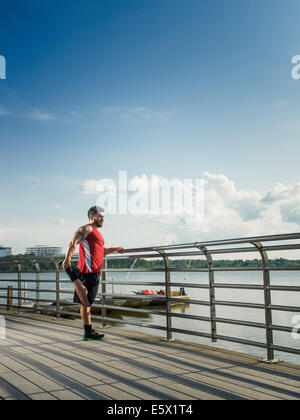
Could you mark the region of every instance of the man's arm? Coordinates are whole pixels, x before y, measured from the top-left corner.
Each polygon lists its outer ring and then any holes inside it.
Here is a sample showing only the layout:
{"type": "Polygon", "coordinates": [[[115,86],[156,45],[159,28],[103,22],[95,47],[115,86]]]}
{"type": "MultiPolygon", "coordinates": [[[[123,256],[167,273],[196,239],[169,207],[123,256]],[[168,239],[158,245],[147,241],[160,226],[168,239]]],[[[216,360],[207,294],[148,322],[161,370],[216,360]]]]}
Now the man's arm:
{"type": "Polygon", "coordinates": [[[118,247],[116,248],[104,248],[104,256],[117,252],[122,253],[124,249],[123,247],[118,247]]]}
{"type": "Polygon", "coordinates": [[[71,267],[71,259],[76,250],[77,246],[82,242],[89,236],[92,231],[92,227],[90,225],[86,225],[79,228],[74,235],[69,245],[65,259],[63,263],[62,264],[63,269],[65,270],[71,267]]]}

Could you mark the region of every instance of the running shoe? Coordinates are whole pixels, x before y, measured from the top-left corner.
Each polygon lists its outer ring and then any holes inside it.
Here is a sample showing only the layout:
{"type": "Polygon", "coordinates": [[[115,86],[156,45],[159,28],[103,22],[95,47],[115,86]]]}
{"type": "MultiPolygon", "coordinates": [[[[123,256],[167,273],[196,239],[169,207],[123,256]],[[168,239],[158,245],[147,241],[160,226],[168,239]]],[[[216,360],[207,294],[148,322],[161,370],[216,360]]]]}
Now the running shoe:
{"type": "Polygon", "coordinates": [[[91,330],[93,331],[90,333],[86,333],[83,338],[83,341],[97,341],[101,340],[105,338],[105,335],[97,333],[95,330],[91,330]]]}

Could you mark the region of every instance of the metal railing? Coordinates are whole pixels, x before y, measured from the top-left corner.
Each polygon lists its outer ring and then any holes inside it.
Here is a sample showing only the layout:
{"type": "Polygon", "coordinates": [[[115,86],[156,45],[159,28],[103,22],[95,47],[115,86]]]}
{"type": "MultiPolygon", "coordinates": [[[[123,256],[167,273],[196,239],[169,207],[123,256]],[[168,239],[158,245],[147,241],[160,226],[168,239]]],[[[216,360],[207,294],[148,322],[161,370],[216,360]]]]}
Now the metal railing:
{"type": "MultiPolygon", "coordinates": [[[[104,328],[110,321],[165,331],[167,341],[172,339],[173,333],[177,333],[207,338],[213,342],[226,341],[266,349],[267,356],[266,361],[271,362],[275,361],[274,355],[275,351],[300,355],[300,349],[281,346],[274,344],[274,331],[292,333],[295,329],[290,325],[273,325],[273,311],[285,311],[300,314],[300,306],[276,305],[272,304],[272,291],[281,292],[300,292],[300,278],[298,286],[286,284],[280,285],[272,285],[270,275],[271,271],[300,271],[300,266],[278,266],[270,265],[269,252],[300,250],[300,243],[293,243],[300,239],[300,233],[292,234],[263,236],[165,246],[130,249],[125,250],[122,255],[118,254],[105,258],[100,289],[101,300],[97,307],[101,315],[92,317],[101,322],[104,328]],[[196,315],[172,312],[172,303],[179,302],[171,293],[174,287],[208,290],[209,300],[181,299],[181,303],[209,308],[209,316],[196,315]],[[238,254],[258,253],[262,265],[247,267],[216,267],[214,256],[238,254]],[[266,339],[262,342],[218,334],[219,324],[226,324],[264,329],[266,339]],[[257,290],[263,292],[263,303],[243,302],[216,300],[216,289],[257,290]],[[262,274],[262,284],[253,284],[216,282],[214,273],[228,271],[256,271],[262,274]],[[216,309],[222,306],[237,308],[256,309],[264,311],[264,322],[250,321],[218,317],[216,309]],[[153,295],[145,296],[125,295],[107,291],[107,285],[134,286],[159,286],[164,288],[164,296],[153,295]],[[109,273],[134,273],[164,273],[164,281],[159,282],[139,281],[109,281],[107,277],[109,273]],[[134,320],[114,318],[108,311],[114,311],[158,315],[165,319],[165,326],[142,323],[134,320]],[[129,299],[133,300],[148,299],[161,301],[165,309],[145,309],[113,305],[109,299],[129,299]],[[110,262],[126,259],[161,260],[163,265],[157,268],[134,268],[135,261],[131,268],[108,268],[110,262]],[[175,272],[196,272],[207,273],[207,283],[171,282],[171,274],[175,272]],[[178,328],[173,327],[173,318],[205,322],[210,325],[209,332],[178,328]],[[201,259],[207,262],[207,267],[195,268],[190,263],[188,268],[171,267],[173,259],[178,257],[195,261],[201,259]]],[[[15,279],[3,278],[3,273],[9,274],[9,270],[1,270],[0,283],[7,282],[9,286],[0,288],[0,296],[3,291],[7,292],[7,303],[0,303],[0,307],[11,310],[53,313],[58,318],[63,315],[76,316],[80,315],[64,308],[65,302],[61,300],[61,293],[74,295],[72,290],[63,288],[64,283],[70,285],[70,280],[60,278],[64,274],[60,271],[57,258],[41,258],[27,257],[23,259],[0,259],[0,267],[13,265],[17,268],[15,279]],[[41,274],[53,272],[54,268],[55,279],[42,279],[41,274]],[[41,293],[55,294],[55,299],[41,299],[41,293]],[[42,283],[52,284],[55,288],[41,289],[42,283]],[[54,267],[41,270],[40,265],[50,263],[54,267]],[[32,264],[33,270],[22,271],[22,265],[28,268],[28,264],[32,264]],[[33,273],[35,278],[24,278],[25,274],[33,273]],[[25,283],[35,283],[35,288],[28,288],[25,283]],[[53,306],[44,307],[45,301],[53,306]],[[36,297],[28,297],[28,293],[33,293],[36,297]],[[12,283],[17,285],[12,292],[12,283]]]]}

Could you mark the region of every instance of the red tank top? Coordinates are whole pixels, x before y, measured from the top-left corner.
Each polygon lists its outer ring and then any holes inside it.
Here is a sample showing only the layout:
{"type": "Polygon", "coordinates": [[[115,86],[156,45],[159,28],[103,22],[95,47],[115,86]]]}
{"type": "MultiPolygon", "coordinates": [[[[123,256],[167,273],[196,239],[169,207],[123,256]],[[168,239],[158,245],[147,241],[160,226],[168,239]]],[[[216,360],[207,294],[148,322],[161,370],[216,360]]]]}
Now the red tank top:
{"type": "Polygon", "coordinates": [[[78,266],[79,270],[83,273],[101,273],[101,268],[103,263],[104,253],[104,239],[100,232],[95,228],[91,226],[93,230],[87,238],[87,239],[80,243],[79,254],[79,262],[78,266]]]}

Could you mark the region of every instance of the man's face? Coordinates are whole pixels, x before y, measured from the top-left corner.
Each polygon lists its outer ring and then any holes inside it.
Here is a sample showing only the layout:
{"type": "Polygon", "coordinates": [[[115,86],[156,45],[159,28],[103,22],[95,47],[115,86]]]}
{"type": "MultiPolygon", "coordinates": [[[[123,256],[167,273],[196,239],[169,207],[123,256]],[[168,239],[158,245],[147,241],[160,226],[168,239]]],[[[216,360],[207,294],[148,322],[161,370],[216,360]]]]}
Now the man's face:
{"type": "Polygon", "coordinates": [[[104,213],[97,213],[96,215],[91,218],[91,219],[95,225],[99,228],[103,226],[104,222],[104,213]]]}

